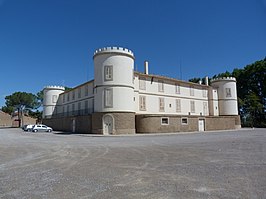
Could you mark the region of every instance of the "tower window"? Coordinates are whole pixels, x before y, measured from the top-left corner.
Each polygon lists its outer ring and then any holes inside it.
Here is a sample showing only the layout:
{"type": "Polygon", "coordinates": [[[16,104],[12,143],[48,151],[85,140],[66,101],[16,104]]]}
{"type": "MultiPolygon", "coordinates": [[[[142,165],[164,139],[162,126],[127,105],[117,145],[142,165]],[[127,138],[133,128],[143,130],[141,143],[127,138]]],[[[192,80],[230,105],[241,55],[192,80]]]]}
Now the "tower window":
{"type": "Polygon", "coordinates": [[[141,111],[145,111],[146,109],[146,97],[144,96],[139,96],[139,108],[141,111]]]}
{"type": "Polygon", "coordinates": [[[231,97],[231,88],[226,88],[225,92],[226,90],[226,97],[231,97]]]}
{"type": "Polygon", "coordinates": [[[108,65],[104,66],[104,80],[107,81],[112,81],[113,79],[113,66],[111,65],[108,65]]]}
{"type": "Polygon", "coordinates": [[[111,89],[104,89],[104,107],[107,108],[112,108],[113,106],[113,90],[111,89]]]}
{"type": "Polygon", "coordinates": [[[52,102],[55,103],[57,102],[57,97],[58,96],[54,95],[52,97],[52,102]]]}

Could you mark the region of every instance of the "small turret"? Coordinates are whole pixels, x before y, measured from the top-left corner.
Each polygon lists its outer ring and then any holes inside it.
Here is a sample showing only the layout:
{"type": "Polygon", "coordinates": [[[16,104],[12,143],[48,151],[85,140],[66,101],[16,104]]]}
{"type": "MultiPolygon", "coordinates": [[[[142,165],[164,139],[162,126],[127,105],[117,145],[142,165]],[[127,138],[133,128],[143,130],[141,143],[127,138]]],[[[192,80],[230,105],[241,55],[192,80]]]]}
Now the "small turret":
{"type": "Polygon", "coordinates": [[[59,95],[65,91],[65,88],[60,86],[45,86],[43,92],[43,118],[50,118],[53,114],[56,106],[58,102],[59,95]]]}
{"type": "Polygon", "coordinates": [[[233,77],[225,77],[221,78],[217,78],[212,80],[211,82],[211,86],[215,88],[217,88],[218,94],[219,111],[219,115],[225,115],[223,116],[232,115],[238,115],[238,109],[237,96],[236,79],[233,77]]]}

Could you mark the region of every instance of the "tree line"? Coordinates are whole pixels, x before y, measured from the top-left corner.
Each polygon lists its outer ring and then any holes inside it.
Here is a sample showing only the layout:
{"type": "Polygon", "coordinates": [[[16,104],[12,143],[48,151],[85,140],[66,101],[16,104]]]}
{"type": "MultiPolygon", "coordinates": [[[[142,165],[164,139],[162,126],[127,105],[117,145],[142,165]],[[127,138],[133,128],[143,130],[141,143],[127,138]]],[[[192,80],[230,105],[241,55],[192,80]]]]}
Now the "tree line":
{"type": "MultiPolygon", "coordinates": [[[[227,77],[232,76],[236,78],[237,82],[238,107],[241,120],[242,126],[253,127],[266,127],[266,58],[255,62],[246,66],[242,69],[235,69],[231,72],[226,71],[226,72],[215,75],[211,78],[223,77],[227,77]]],[[[194,78],[188,81],[194,82],[198,82],[200,80],[204,81],[204,78],[194,78]]]]}

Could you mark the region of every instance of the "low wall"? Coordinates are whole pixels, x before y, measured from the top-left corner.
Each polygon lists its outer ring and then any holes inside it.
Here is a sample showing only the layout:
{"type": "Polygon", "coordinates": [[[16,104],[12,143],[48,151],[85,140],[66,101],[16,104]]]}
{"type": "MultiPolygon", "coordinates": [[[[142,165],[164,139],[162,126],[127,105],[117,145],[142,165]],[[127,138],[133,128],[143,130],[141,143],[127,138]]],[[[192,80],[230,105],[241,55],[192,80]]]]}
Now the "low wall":
{"type": "Polygon", "coordinates": [[[53,130],[60,131],[70,132],[77,133],[91,133],[92,125],[91,120],[92,122],[91,115],[87,115],[85,116],[81,116],[69,117],[59,118],[43,119],[43,124],[44,124],[53,128],[53,130]]]}
{"type": "Polygon", "coordinates": [[[204,128],[206,131],[217,130],[228,130],[233,129],[240,128],[240,116],[223,116],[215,117],[209,116],[205,117],[199,116],[192,116],[160,115],[136,115],[136,129],[137,133],[158,133],[181,132],[190,132],[199,130],[199,120],[204,120],[204,128]],[[168,124],[162,124],[162,118],[168,118],[168,124]],[[187,119],[187,124],[182,124],[182,118],[187,119]]]}
{"type": "Polygon", "coordinates": [[[113,117],[114,121],[114,129],[113,134],[117,134],[115,135],[122,134],[135,134],[135,113],[126,112],[117,112],[115,113],[93,113],[92,116],[92,133],[97,134],[103,134],[103,119],[104,115],[110,115],[113,117]]]}

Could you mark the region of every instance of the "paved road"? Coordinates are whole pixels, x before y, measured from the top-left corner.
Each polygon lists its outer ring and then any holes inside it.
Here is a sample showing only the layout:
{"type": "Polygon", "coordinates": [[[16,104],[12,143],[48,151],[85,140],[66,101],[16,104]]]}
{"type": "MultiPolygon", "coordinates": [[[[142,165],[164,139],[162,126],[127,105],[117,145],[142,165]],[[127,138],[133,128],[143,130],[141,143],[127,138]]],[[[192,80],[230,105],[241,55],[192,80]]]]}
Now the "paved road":
{"type": "Polygon", "coordinates": [[[266,129],[245,130],[235,131],[173,135],[159,135],[115,136],[111,137],[101,136],[55,134],[43,133],[26,133],[18,129],[0,129],[0,199],[7,199],[20,198],[18,199],[61,198],[71,199],[78,198],[95,198],[104,199],[115,198],[120,199],[130,198],[161,199],[184,198],[247,198],[262,199],[266,198],[266,129]]]}

